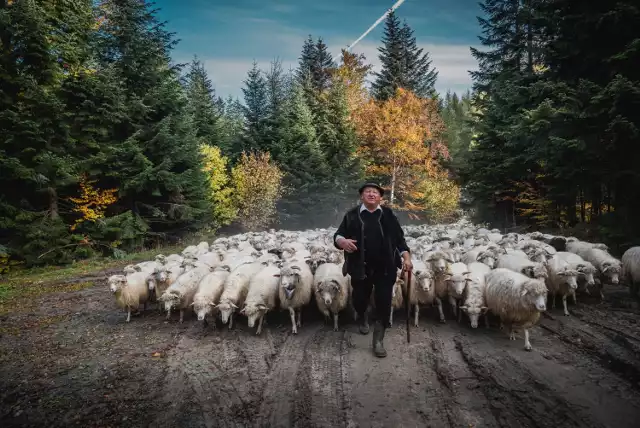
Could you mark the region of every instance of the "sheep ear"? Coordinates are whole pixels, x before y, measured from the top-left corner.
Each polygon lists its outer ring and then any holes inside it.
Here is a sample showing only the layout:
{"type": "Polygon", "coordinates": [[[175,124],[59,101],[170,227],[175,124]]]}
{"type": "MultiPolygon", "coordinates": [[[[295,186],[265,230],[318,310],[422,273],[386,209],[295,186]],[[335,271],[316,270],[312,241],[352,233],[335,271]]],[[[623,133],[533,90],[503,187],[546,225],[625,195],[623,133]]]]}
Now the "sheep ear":
{"type": "Polygon", "coordinates": [[[238,309],[238,306],[232,302],[229,302],[230,306],[231,306],[236,309],[238,309]]]}
{"type": "Polygon", "coordinates": [[[488,307],[484,306],[483,306],[480,308],[483,314],[484,313],[488,310],[488,307]]]}
{"type": "Polygon", "coordinates": [[[467,309],[468,311],[468,306],[466,305],[462,305],[464,306],[460,306],[459,308],[466,311],[467,309]]]}
{"type": "Polygon", "coordinates": [[[266,305],[262,304],[257,305],[257,308],[260,309],[264,310],[267,309],[266,305]]]}
{"type": "Polygon", "coordinates": [[[523,289],[521,295],[521,297],[524,297],[526,295],[528,291],[525,289],[523,289]]]}
{"type": "Polygon", "coordinates": [[[290,267],[292,268],[290,269],[295,270],[301,270],[299,266],[294,266],[296,265],[290,267]]]}
{"type": "Polygon", "coordinates": [[[281,274],[274,274],[273,277],[281,277],[281,274]]]}
{"type": "Polygon", "coordinates": [[[209,305],[213,308],[217,307],[217,304],[216,304],[212,302],[210,302],[209,305]]]}
{"type": "Polygon", "coordinates": [[[465,276],[470,274],[472,272],[468,271],[465,271],[467,272],[463,272],[462,275],[465,276]]]}

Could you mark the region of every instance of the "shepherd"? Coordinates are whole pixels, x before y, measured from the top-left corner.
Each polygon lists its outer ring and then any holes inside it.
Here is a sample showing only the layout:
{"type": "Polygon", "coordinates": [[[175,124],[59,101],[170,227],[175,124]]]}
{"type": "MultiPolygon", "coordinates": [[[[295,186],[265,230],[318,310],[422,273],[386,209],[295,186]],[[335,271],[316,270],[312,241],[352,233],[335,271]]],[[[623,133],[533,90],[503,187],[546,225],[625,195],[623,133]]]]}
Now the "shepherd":
{"type": "Polygon", "coordinates": [[[389,325],[393,288],[396,281],[398,268],[408,272],[412,270],[411,255],[405,240],[403,230],[394,212],[388,207],[381,205],[384,190],[376,183],[365,183],[359,190],[361,203],[346,213],[334,236],[335,246],[345,252],[345,264],[343,268],[343,275],[350,274],[353,291],[352,300],[359,322],[359,332],[364,335],[369,333],[367,310],[372,290],[374,290],[375,312],[375,323],[372,344],[374,355],[381,358],[387,355],[383,342],[386,329],[389,325]]]}

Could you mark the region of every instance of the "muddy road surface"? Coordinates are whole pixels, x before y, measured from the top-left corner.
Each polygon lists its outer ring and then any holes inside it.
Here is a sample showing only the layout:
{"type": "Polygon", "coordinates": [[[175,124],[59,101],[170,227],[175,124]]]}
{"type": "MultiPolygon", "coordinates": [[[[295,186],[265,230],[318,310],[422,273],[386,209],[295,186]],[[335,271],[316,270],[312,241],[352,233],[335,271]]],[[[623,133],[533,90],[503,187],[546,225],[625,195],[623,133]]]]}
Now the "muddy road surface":
{"type": "Polygon", "coordinates": [[[640,422],[640,319],[638,307],[623,287],[607,289],[605,304],[581,298],[577,306],[570,306],[571,317],[564,317],[560,308],[546,313],[531,334],[533,352],[524,351],[522,338],[512,342],[498,327],[471,329],[466,322],[458,325],[449,314],[447,324],[438,323],[435,309],[422,309],[420,327],[412,329],[412,343],[407,345],[404,318],[398,311],[384,341],[390,356],[378,360],[370,354],[371,334],[362,337],[348,316],[343,316],[339,333],[323,323],[313,306],[303,313],[303,325],[297,336],[291,335],[288,314],[271,313],[261,337],[256,336],[241,316],[236,329],[206,327],[186,315],[184,325],[150,310],[126,324],[103,280],[95,285],[82,291],[44,295],[28,308],[0,317],[0,427],[471,427],[637,427],[640,422]]]}

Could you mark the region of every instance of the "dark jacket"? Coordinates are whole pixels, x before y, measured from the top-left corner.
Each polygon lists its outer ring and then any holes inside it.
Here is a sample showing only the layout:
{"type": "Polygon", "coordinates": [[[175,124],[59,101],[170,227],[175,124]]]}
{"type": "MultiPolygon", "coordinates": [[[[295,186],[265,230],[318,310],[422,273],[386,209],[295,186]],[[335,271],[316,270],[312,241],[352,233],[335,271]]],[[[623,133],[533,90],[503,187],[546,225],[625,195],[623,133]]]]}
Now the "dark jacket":
{"type": "MultiPolygon", "coordinates": [[[[345,252],[346,271],[353,279],[360,280],[365,278],[365,267],[363,247],[364,243],[364,239],[363,234],[364,224],[360,216],[360,212],[361,204],[347,211],[344,217],[334,236],[334,244],[336,248],[340,248],[335,242],[336,236],[340,235],[348,239],[353,239],[357,241],[358,250],[352,253],[345,252]]],[[[385,259],[389,261],[384,267],[385,272],[390,272],[394,271],[402,266],[400,253],[409,250],[404,237],[404,233],[397,218],[391,209],[387,207],[381,206],[382,214],[379,219],[384,241],[385,259]]]]}

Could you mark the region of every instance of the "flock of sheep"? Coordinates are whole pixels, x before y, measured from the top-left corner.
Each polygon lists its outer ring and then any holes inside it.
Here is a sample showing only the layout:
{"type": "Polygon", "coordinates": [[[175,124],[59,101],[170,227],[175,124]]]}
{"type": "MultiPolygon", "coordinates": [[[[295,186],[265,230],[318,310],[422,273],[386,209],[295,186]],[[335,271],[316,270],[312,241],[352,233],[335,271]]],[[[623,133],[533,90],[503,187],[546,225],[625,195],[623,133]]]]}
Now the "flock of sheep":
{"type": "MultiPolygon", "coordinates": [[[[606,245],[585,242],[572,237],[553,236],[536,232],[528,234],[509,233],[505,235],[462,220],[454,224],[427,226],[404,226],[406,241],[411,250],[414,269],[411,284],[407,284],[406,277],[400,269],[393,293],[391,324],[394,310],[403,308],[407,285],[411,286],[410,303],[414,310],[414,324],[418,325],[420,308],[437,306],[440,323],[445,321],[442,301],[446,299],[459,323],[464,312],[475,329],[482,314],[488,327],[487,312],[500,316],[501,328],[507,327],[511,341],[515,339],[515,328],[524,330],[525,349],[530,350],[529,330],[538,320],[550,297],[554,309],[557,295],[562,298],[564,315],[568,315],[567,296],[576,301],[576,292],[597,293],[603,298],[602,287],[608,283],[617,284],[621,281],[631,285],[640,283],[640,246],[630,248],[619,261],[609,253],[606,245]]],[[[345,309],[356,317],[350,301],[351,290],[350,277],[342,274],[343,254],[333,243],[334,228],[302,231],[278,231],[254,232],[218,238],[210,245],[206,242],[185,248],[180,255],[158,255],[155,260],[124,267],[124,274],[110,276],[107,280],[119,306],[127,311],[127,323],[140,304],[156,302],[159,310],[166,310],[168,320],[173,310],[179,310],[181,323],[186,309],[195,312],[199,321],[207,322],[207,317],[218,317],[232,329],[235,314],[247,316],[249,328],[257,325],[256,334],[261,334],[265,313],[279,309],[289,311],[294,335],[301,324],[301,309],[313,300],[328,320],[332,315],[334,330],[338,331],[338,314],[345,309]]]]}

